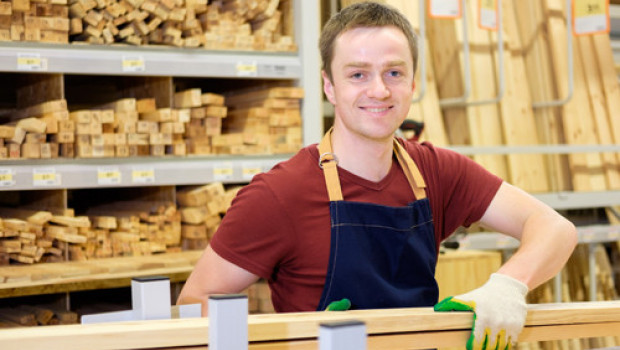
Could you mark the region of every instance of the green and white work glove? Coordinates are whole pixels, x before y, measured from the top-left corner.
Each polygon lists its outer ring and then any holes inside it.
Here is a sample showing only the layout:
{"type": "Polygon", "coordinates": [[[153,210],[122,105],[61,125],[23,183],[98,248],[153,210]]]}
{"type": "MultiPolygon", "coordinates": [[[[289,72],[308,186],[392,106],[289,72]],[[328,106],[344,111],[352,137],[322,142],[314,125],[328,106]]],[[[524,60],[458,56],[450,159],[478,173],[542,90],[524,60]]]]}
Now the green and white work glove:
{"type": "Polygon", "coordinates": [[[485,284],[479,288],[461,295],[446,298],[434,306],[435,311],[474,311],[472,333],[467,343],[467,350],[478,350],[493,349],[498,350],[511,349],[524,325],[527,313],[525,298],[528,292],[528,286],[509,276],[497,273],[493,273],[485,284]]]}

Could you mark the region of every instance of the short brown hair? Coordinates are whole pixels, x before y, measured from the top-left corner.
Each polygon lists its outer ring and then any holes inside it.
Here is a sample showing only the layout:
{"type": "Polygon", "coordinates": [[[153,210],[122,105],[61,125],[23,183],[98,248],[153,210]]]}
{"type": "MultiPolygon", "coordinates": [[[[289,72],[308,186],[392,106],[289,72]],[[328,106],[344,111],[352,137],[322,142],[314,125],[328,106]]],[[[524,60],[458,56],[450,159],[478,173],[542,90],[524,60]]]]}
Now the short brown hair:
{"type": "Polygon", "coordinates": [[[333,58],[334,44],[337,37],[341,34],[351,29],[362,27],[373,27],[394,26],[401,30],[406,37],[412,54],[414,74],[417,66],[418,51],[417,44],[417,37],[409,21],[396,9],[387,5],[373,2],[361,2],[349,6],[332,16],[324,26],[319,41],[319,46],[323,68],[330,80],[332,79],[331,64],[333,58]]]}

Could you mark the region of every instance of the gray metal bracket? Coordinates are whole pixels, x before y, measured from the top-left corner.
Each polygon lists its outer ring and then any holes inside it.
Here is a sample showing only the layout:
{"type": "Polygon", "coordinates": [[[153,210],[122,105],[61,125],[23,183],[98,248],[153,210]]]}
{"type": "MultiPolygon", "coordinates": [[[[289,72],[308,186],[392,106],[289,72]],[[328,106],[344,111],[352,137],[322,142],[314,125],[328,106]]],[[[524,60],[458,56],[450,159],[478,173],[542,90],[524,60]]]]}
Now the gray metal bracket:
{"type": "Polygon", "coordinates": [[[440,99],[439,104],[441,108],[449,108],[467,106],[474,106],[486,104],[496,104],[500,102],[503,97],[505,89],[504,62],[504,46],[502,28],[502,9],[501,0],[498,0],[498,34],[497,38],[498,50],[498,92],[495,98],[473,101],[468,101],[471,90],[471,66],[469,56],[469,48],[467,24],[466,0],[462,0],[462,10],[463,52],[463,62],[465,67],[464,72],[464,92],[462,96],[452,98],[440,99]]]}

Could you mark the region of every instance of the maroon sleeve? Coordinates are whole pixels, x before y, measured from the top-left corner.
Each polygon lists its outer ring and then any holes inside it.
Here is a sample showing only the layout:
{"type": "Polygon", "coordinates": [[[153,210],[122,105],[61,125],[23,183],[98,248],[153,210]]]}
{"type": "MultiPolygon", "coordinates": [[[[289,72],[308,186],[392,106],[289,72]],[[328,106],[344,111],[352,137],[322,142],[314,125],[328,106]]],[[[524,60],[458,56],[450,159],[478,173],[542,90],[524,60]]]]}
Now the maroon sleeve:
{"type": "Polygon", "coordinates": [[[283,212],[268,185],[265,181],[262,181],[262,175],[257,175],[250,184],[243,187],[235,198],[210,243],[213,250],[223,258],[240,267],[265,279],[270,279],[273,269],[290,248],[290,235],[282,234],[278,231],[291,226],[286,220],[286,216],[277,215],[283,212]]]}
{"type": "Polygon", "coordinates": [[[466,156],[450,150],[433,146],[426,142],[409,148],[411,155],[419,166],[421,172],[427,184],[428,197],[430,202],[434,219],[436,237],[439,243],[450,235],[460,226],[467,227],[480,220],[497,192],[503,180],[485,169],[466,156]]]}

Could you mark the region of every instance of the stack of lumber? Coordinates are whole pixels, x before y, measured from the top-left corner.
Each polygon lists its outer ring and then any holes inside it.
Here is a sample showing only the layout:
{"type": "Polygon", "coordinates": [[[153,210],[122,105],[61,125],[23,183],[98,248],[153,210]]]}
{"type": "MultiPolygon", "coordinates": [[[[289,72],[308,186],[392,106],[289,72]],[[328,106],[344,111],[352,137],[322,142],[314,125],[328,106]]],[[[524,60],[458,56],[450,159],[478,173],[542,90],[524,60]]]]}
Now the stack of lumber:
{"type": "Polygon", "coordinates": [[[15,307],[8,307],[0,308],[0,328],[6,328],[30,326],[45,325],[55,325],[78,324],[78,317],[77,313],[60,309],[58,307],[46,305],[20,305],[15,307]]]}
{"type": "Polygon", "coordinates": [[[221,136],[222,132],[222,119],[227,117],[227,108],[224,104],[224,96],[213,93],[203,93],[200,88],[193,88],[174,93],[174,103],[175,107],[180,108],[189,109],[189,119],[185,133],[185,142],[187,154],[205,155],[213,153],[212,142],[221,136]]]}
{"type": "Polygon", "coordinates": [[[97,130],[101,130],[103,153],[78,152],[78,156],[85,157],[108,157],[147,156],[162,156],[169,152],[176,152],[185,155],[183,147],[174,147],[174,140],[182,137],[185,127],[184,123],[188,120],[188,111],[179,110],[168,108],[157,108],[155,101],[152,97],[138,100],[134,98],[123,98],[98,107],[104,110],[110,109],[114,112],[113,117],[108,124],[97,130]]]}
{"type": "Polygon", "coordinates": [[[56,216],[52,212],[2,207],[0,211],[1,222],[0,231],[0,263],[7,265],[9,260],[25,264],[31,264],[41,262],[51,262],[64,260],[65,252],[70,251],[73,243],[79,243],[85,241],[85,237],[79,234],[80,228],[89,227],[90,223],[87,217],[74,217],[71,210],[66,210],[56,216]]]}
{"type": "Polygon", "coordinates": [[[153,201],[128,200],[108,203],[89,207],[85,210],[85,214],[90,217],[93,223],[92,229],[88,231],[86,242],[77,246],[75,257],[73,255],[71,260],[85,260],[93,258],[120,256],[138,256],[166,252],[170,246],[173,250],[180,245],[181,231],[181,215],[174,203],[153,201]]]}
{"type": "Polygon", "coordinates": [[[72,210],[37,211],[28,209],[0,208],[0,264],[7,265],[12,261],[17,263],[30,264],[41,262],[56,262],[66,260],[81,261],[96,258],[119,256],[132,256],[147,255],[178,249],[181,242],[181,229],[180,214],[173,203],[164,203],[137,201],[123,201],[87,208],[85,216],[74,216],[72,210]],[[61,215],[53,214],[62,211],[61,215]]]}
{"type": "Polygon", "coordinates": [[[124,43],[134,45],[170,45],[178,47],[204,47],[208,49],[286,51],[296,51],[291,35],[292,29],[284,26],[289,24],[285,17],[293,15],[288,1],[269,0],[253,1],[229,0],[212,1],[209,5],[207,0],[167,0],[163,1],[145,0],[109,1],[87,0],[72,0],[69,9],[71,24],[72,41],[77,41],[98,44],[124,43]]]}
{"type": "Polygon", "coordinates": [[[275,154],[296,152],[302,145],[300,102],[304,95],[303,89],[298,87],[269,87],[257,89],[233,91],[226,95],[226,103],[230,110],[222,126],[228,142],[215,144],[217,153],[242,154],[265,153],[271,153],[275,154]]]}
{"type": "Polygon", "coordinates": [[[0,2],[0,41],[24,41],[54,43],[68,43],[70,26],[69,21],[69,10],[66,0],[16,0],[6,1],[4,0],[0,2]]]}
{"type": "Polygon", "coordinates": [[[27,158],[31,159],[44,158],[55,158],[59,156],[71,156],[73,148],[74,124],[69,118],[66,99],[48,101],[21,109],[16,112],[16,120],[6,125],[0,125],[0,158],[27,158]]]}
{"type": "Polygon", "coordinates": [[[241,187],[236,187],[226,190],[221,182],[215,182],[206,185],[192,186],[182,186],[177,188],[176,195],[181,217],[181,245],[184,250],[204,249],[219,226],[222,216],[230,206],[232,199],[241,187]]]}

